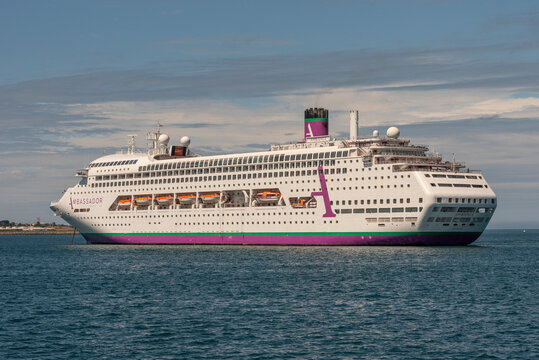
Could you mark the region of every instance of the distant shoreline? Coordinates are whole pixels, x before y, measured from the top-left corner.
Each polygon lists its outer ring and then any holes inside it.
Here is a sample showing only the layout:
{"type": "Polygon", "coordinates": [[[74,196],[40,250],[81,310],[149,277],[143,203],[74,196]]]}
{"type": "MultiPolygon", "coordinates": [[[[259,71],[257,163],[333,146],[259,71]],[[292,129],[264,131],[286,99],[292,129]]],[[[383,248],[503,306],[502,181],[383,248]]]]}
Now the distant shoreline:
{"type": "MultiPolygon", "coordinates": [[[[68,229],[64,230],[28,230],[24,231],[20,230],[19,231],[13,230],[0,230],[0,236],[5,235],[72,235],[73,233],[73,229],[68,229]]],[[[79,232],[75,230],[75,234],[78,236],[79,232]]]]}

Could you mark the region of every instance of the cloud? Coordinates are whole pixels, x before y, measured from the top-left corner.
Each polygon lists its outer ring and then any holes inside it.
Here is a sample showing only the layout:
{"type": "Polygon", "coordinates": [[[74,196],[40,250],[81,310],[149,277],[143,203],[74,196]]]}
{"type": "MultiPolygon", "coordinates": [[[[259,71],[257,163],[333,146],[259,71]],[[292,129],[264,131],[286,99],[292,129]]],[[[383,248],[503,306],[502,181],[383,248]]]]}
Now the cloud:
{"type": "Polygon", "coordinates": [[[184,99],[229,99],[276,96],[292,92],[301,92],[312,95],[320,89],[328,90],[353,87],[378,87],[383,90],[402,90],[467,89],[488,87],[522,89],[530,91],[537,90],[538,79],[533,74],[539,73],[539,64],[535,62],[526,63],[509,60],[500,62],[498,58],[505,50],[504,45],[462,48],[409,49],[397,51],[386,51],[358,50],[305,54],[270,55],[249,57],[222,57],[205,60],[170,62],[157,66],[127,70],[107,69],[95,70],[80,74],[28,81],[0,86],[0,96],[4,103],[86,103],[116,101],[154,101],[184,99]]]}

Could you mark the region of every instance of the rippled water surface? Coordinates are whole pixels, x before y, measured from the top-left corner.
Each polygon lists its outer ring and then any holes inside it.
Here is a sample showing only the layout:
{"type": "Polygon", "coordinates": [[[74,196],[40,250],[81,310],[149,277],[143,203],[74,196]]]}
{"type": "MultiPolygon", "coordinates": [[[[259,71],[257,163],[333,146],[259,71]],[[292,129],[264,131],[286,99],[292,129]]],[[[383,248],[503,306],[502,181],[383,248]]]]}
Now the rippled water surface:
{"type": "Polygon", "coordinates": [[[539,358],[539,294],[538,287],[539,231],[488,231],[473,246],[461,247],[270,247],[236,246],[148,246],[86,245],[80,237],[71,246],[71,236],[0,236],[0,359],[108,358],[113,359],[160,358],[255,359],[307,358],[312,359],[358,358],[471,359],[539,358]]]}

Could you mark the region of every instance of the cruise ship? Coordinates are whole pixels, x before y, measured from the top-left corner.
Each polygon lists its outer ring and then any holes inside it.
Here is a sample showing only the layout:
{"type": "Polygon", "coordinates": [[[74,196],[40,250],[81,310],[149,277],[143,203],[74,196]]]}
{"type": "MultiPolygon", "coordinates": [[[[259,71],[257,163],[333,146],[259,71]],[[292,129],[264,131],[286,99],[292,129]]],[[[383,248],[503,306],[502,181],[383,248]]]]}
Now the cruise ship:
{"type": "Polygon", "coordinates": [[[390,127],[384,136],[375,131],[367,138],[358,138],[358,111],[350,111],[350,139],[335,139],[328,136],[329,112],[322,108],[305,109],[303,139],[297,143],[271,146],[267,151],[225,155],[201,156],[191,150],[189,137],[183,136],[177,145],[170,145],[170,137],[162,132],[161,125],[148,134],[149,149],[141,153],[136,150],[133,135],[127,149],[116,154],[102,156],[76,172],[79,182],[65,191],[60,199],[50,204],[51,210],[78,230],[88,243],[143,244],[364,245],[467,245],[477,239],[488,225],[497,205],[495,194],[479,171],[471,170],[460,162],[444,160],[425,145],[413,144],[407,139],[402,139],[398,128],[390,127]]]}

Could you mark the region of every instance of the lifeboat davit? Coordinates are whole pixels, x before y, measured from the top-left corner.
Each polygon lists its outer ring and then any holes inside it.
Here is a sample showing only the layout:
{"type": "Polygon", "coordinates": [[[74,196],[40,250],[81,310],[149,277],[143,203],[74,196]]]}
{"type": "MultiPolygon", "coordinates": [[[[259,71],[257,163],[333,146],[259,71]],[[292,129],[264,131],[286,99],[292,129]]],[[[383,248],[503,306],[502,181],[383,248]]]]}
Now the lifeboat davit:
{"type": "Polygon", "coordinates": [[[220,198],[220,194],[218,193],[214,193],[210,194],[205,194],[201,195],[202,201],[204,203],[211,204],[209,203],[214,203],[218,202],[220,198]]]}
{"type": "Polygon", "coordinates": [[[173,203],[174,197],[171,195],[166,195],[162,196],[157,196],[156,199],[159,205],[169,205],[173,203]]]}
{"type": "Polygon", "coordinates": [[[277,192],[268,191],[264,191],[259,193],[255,196],[258,202],[263,203],[270,203],[279,201],[281,197],[281,193],[277,192]]]}
{"type": "Polygon", "coordinates": [[[191,204],[195,203],[196,199],[196,196],[192,194],[187,194],[189,195],[178,195],[178,199],[181,205],[182,204],[191,204]]]}
{"type": "Polygon", "coordinates": [[[136,197],[135,200],[135,205],[138,206],[147,206],[151,204],[151,197],[145,196],[147,197],[136,197]]]}

